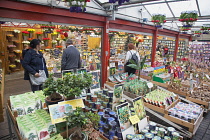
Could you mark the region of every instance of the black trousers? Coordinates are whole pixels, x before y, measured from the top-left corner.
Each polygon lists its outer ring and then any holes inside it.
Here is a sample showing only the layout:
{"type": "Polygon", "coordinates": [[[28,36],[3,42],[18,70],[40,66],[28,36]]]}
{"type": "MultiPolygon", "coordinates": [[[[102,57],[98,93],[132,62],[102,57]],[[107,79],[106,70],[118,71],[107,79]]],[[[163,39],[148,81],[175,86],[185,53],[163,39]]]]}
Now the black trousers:
{"type": "Polygon", "coordinates": [[[127,71],[128,75],[133,74],[137,73],[136,72],[136,69],[134,69],[130,67],[126,66],[130,64],[131,63],[127,62],[124,67],[126,73],[127,71]]]}
{"type": "Polygon", "coordinates": [[[33,93],[36,91],[42,90],[42,84],[40,85],[32,85],[31,81],[29,79],[30,86],[31,84],[31,89],[33,93]]]}

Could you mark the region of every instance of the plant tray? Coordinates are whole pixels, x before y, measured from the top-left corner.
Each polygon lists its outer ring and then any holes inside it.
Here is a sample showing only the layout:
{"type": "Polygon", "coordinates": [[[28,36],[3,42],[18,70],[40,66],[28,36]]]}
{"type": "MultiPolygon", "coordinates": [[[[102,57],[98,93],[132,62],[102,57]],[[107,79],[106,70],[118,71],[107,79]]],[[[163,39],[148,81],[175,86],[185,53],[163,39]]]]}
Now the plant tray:
{"type": "MultiPolygon", "coordinates": [[[[145,99],[144,101],[144,105],[149,108],[155,111],[160,113],[165,114],[166,110],[172,106],[174,106],[178,101],[178,99],[176,99],[172,104],[167,107],[163,106],[163,108],[153,105],[149,103],[145,102],[145,99]]],[[[177,96],[177,98],[178,98],[178,97],[177,96]]]]}
{"type": "Polygon", "coordinates": [[[205,110],[203,110],[196,121],[195,120],[191,120],[191,122],[188,122],[184,120],[177,118],[173,116],[170,116],[168,110],[173,107],[179,102],[182,100],[177,100],[176,103],[168,107],[166,110],[164,117],[169,120],[180,125],[187,127],[192,134],[193,132],[193,136],[195,134],[200,124],[203,119],[203,111],[205,110]]]}
{"type": "Polygon", "coordinates": [[[189,95],[187,95],[186,98],[188,100],[198,104],[203,105],[206,109],[210,109],[210,104],[209,106],[210,102],[203,101],[199,99],[194,99],[196,98],[189,97],[189,95]]]}
{"type": "Polygon", "coordinates": [[[130,92],[125,91],[122,93],[129,97],[133,99],[134,99],[140,96],[141,95],[137,95],[130,92]]]}

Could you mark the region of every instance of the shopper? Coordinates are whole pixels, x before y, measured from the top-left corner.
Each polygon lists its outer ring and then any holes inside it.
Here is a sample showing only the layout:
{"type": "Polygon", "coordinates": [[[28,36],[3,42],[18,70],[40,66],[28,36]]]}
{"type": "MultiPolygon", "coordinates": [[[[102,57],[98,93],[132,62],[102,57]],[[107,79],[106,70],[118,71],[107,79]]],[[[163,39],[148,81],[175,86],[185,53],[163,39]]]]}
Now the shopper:
{"type": "Polygon", "coordinates": [[[156,50],[157,51],[159,51],[161,53],[162,46],[161,43],[158,43],[156,50]]]}
{"type": "Polygon", "coordinates": [[[136,70],[136,69],[129,67],[128,65],[132,63],[130,61],[131,59],[138,62],[135,63],[139,63],[140,62],[140,58],[139,54],[135,49],[134,51],[135,47],[133,43],[129,43],[128,46],[129,51],[126,53],[125,66],[125,72],[128,72],[128,75],[133,74],[135,74],[136,70]]]}
{"type": "Polygon", "coordinates": [[[63,52],[61,64],[61,70],[74,70],[74,71],[79,68],[81,67],[80,54],[80,53],[77,48],[74,47],[73,42],[72,40],[68,39],[66,42],[66,47],[67,47],[63,52]]]}
{"type": "Polygon", "coordinates": [[[42,90],[42,85],[32,85],[29,74],[31,74],[35,76],[36,77],[40,77],[39,72],[39,70],[44,70],[47,77],[48,77],[48,73],[45,60],[42,53],[39,51],[41,48],[41,41],[37,39],[33,39],[30,43],[30,45],[31,49],[27,49],[27,51],[25,53],[22,63],[23,68],[25,69],[24,76],[24,80],[29,80],[29,81],[31,85],[31,89],[34,93],[34,91],[42,90]]]}
{"type": "Polygon", "coordinates": [[[169,50],[167,45],[165,45],[163,49],[164,53],[164,57],[165,56],[168,54],[168,50],[169,50]]]}

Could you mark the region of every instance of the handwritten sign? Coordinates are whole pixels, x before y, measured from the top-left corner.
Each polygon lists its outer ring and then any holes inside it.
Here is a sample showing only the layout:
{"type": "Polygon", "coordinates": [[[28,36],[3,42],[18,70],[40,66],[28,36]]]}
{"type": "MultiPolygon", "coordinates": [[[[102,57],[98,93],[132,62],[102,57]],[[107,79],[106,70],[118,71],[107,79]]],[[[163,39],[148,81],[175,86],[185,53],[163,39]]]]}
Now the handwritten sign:
{"type": "Polygon", "coordinates": [[[139,122],[140,122],[140,120],[138,116],[136,115],[129,117],[130,120],[133,125],[139,122]]]}

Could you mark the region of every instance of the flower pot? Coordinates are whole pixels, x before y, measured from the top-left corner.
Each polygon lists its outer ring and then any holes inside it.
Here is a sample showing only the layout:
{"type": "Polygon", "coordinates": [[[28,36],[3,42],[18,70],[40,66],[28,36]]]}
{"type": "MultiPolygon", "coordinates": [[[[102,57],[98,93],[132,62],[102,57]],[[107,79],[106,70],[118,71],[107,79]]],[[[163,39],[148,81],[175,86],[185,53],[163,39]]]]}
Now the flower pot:
{"type": "Polygon", "coordinates": [[[11,54],[13,52],[14,48],[15,47],[8,47],[8,50],[11,54]]]}
{"type": "Polygon", "coordinates": [[[12,42],[12,36],[7,36],[7,38],[8,42],[12,42]]]}
{"type": "Polygon", "coordinates": [[[15,57],[9,57],[10,64],[11,63],[15,63],[15,57]]]}
{"type": "Polygon", "coordinates": [[[50,105],[56,104],[61,101],[64,101],[63,95],[62,98],[60,100],[52,101],[48,98],[50,97],[45,98],[45,101],[47,108],[49,104],[50,105]]]}
{"type": "Polygon", "coordinates": [[[29,36],[23,36],[23,40],[26,41],[27,41],[28,37],[29,36]]]}
{"type": "Polygon", "coordinates": [[[48,41],[44,41],[44,46],[48,46],[48,41]]]}
{"type": "Polygon", "coordinates": [[[42,39],[42,35],[37,35],[37,39],[41,39],[40,40],[42,39]]]}
{"type": "Polygon", "coordinates": [[[29,38],[33,38],[33,32],[29,32],[29,38]]]}
{"type": "Polygon", "coordinates": [[[71,100],[75,99],[75,98],[74,94],[73,96],[66,97],[65,100],[71,100]]]}
{"type": "Polygon", "coordinates": [[[46,32],[42,33],[44,34],[44,38],[48,38],[48,34],[46,32]]]}
{"type": "Polygon", "coordinates": [[[73,133],[69,136],[69,140],[87,140],[87,135],[86,134],[82,132],[83,139],[82,137],[82,139],[76,138],[72,135],[75,133],[73,133]]]}
{"type": "Polygon", "coordinates": [[[56,46],[57,45],[53,43],[52,46],[52,48],[55,48],[56,46]]]}

